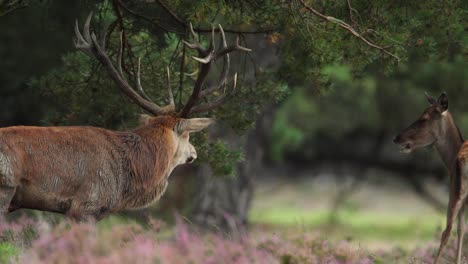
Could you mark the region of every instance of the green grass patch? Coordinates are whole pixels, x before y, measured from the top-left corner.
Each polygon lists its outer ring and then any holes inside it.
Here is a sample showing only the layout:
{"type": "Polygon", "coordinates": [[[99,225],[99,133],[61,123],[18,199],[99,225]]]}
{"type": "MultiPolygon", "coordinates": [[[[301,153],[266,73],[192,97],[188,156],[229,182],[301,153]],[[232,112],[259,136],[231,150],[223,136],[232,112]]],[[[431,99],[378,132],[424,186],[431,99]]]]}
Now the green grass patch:
{"type": "Polygon", "coordinates": [[[3,264],[10,263],[14,262],[11,260],[15,260],[19,255],[20,251],[18,248],[11,244],[6,242],[2,242],[1,244],[0,242],[0,263],[3,264]]]}
{"type": "Polygon", "coordinates": [[[118,225],[126,225],[130,224],[139,225],[137,221],[134,219],[130,217],[121,216],[117,215],[111,215],[98,222],[97,225],[98,229],[102,229],[107,230],[112,228],[113,226],[118,225]]]}
{"type": "Polygon", "coordinates": [[[314,228],[328,231],[341,237],[348,237],[361,240],[374,240],[372,239],[397,241],[408,240],[428,240],[433,238],[436,231],[443,223],[443,217],[437,214],[420,216],[414,215],[405,215],[391,212],[379,214],[360,211],[358,210],[340,210],[332,223],[330,212],[323,210],[316,210],[312,212],[307,212],[292,208],[273,208],[261,210],[251,210],[250,215],[251,223],[285,228],[294,227],[314,228]]]}

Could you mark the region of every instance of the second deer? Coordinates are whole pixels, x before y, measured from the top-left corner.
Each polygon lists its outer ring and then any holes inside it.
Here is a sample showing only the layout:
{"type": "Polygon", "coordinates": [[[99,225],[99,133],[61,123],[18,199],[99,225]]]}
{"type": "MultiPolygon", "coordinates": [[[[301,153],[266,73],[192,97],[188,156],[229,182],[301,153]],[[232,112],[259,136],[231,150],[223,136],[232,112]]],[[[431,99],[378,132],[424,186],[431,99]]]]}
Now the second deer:
{"type": "Polygon", "coordinates": [[[458,229],[457,264],[461,264],[463,240],[465,228],[464,209],[467,202],[468,192],[468,142],[465,142],[451,115],[448,110],[448,96],[443,92],[437,100],[431,96],[425,94],[430,104],[416,121],[394,138],[394,143],[399,145],[401,151],[405,153],[409,153],[418,148],[434,145],[450,173],[450,193],[448,206],[446,227],[442,234],[439,249],[433,264],[437,264],[448,242],[453,224],[458,217],[458,229]]]}

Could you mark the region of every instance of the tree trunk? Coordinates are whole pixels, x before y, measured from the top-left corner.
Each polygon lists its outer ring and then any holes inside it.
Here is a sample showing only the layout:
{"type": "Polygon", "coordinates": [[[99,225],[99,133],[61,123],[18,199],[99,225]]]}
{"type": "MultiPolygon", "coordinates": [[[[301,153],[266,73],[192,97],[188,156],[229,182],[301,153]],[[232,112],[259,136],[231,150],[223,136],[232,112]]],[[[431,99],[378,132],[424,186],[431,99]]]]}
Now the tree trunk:
{"type": "Polygon", "coordinates": [[[200,189],[195,201],[196,203],[192,213],[192,221],[199,226],[211,229],[219,229],[234,234],[239,234],[244,232],[247,225],[248,219],[247,215],[253,191],[252,176],[254,175],[247,172],[244,164],[238,164],[237,173],[236,177],[214,177],[209,166],[203,165],[199,167],[197,177],[200,189]]]}
{"type": "Polygon", "coordinates": [[[231,146],[245,145],[245,160],[237,164],[236,169],[236,176],[232,177],[214,177],[209,165],[203,165],[199,167],[196,175],[197,191],[195,195],[194,206],[191,215],[191,220],[199,226],[212,229],[219,229],[232,235],[236,235],[244,233],[248,225],[248,213],[253,195],[254,187],[254,180],[258,169],[262,163],[264,155],[264,141],[268,134],[270,123],[264,120],[270,120],[269,116],[273,111],[268,111],[257,120],[255,129],[250,131],[243,142],[238,138],[224,130],[214,132],[218,135],[231,146]]]}

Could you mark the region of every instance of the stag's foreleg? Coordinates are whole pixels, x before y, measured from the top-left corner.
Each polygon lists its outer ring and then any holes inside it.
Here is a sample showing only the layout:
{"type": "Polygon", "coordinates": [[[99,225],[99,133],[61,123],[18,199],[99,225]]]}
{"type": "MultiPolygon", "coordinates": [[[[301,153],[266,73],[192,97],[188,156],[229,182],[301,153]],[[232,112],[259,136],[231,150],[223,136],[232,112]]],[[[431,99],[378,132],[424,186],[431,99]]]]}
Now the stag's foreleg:
{"type": "Polygon", "coordinates": [[[16,189],[15,187],[1,186],[0,187],[0,223],[4,221],[5,221],[5,215],[9,212],[9,208],[12,200],[15,193],[16,189]]]}
{"type": "Polygon", "coordinates": [[[77,223],[85,223],[90,221],[91,220],[91,215],[80,207],[76,205],[76,202],[65,214],[68,218],[77,223]]]}
{"type": "Polygon", "coordinates": [[[72,220],[80,223],[85,222],[97,222],[105,217],[110,214],[108,207],[102,206],[97,206],[91,202],[87,202],[83,203],[78,203],[74,204],[66,214],[72,220]]]}

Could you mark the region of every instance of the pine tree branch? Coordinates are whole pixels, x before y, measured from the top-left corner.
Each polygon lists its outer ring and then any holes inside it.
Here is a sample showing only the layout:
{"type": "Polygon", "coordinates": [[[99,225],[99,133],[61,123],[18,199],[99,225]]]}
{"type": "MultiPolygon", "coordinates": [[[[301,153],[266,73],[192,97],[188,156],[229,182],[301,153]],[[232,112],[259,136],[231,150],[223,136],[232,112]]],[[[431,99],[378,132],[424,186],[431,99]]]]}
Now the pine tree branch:
{"type": "Polygon", "coordinates": [[[371,47],[379,50],[396,59],[399,61],[401,60],[398,56],[390,52],[384,47],[382,47],[365,38],[359,33],[350,25],[341,20],[334,17],[328,16],[325,15],[317,11],[317,10],[306,4],[304,0],[298,0],[303,7],[316,16],[328,22],[330,22],[336,24],[342,28],[348,31],[367,45],[371,47]]]}

